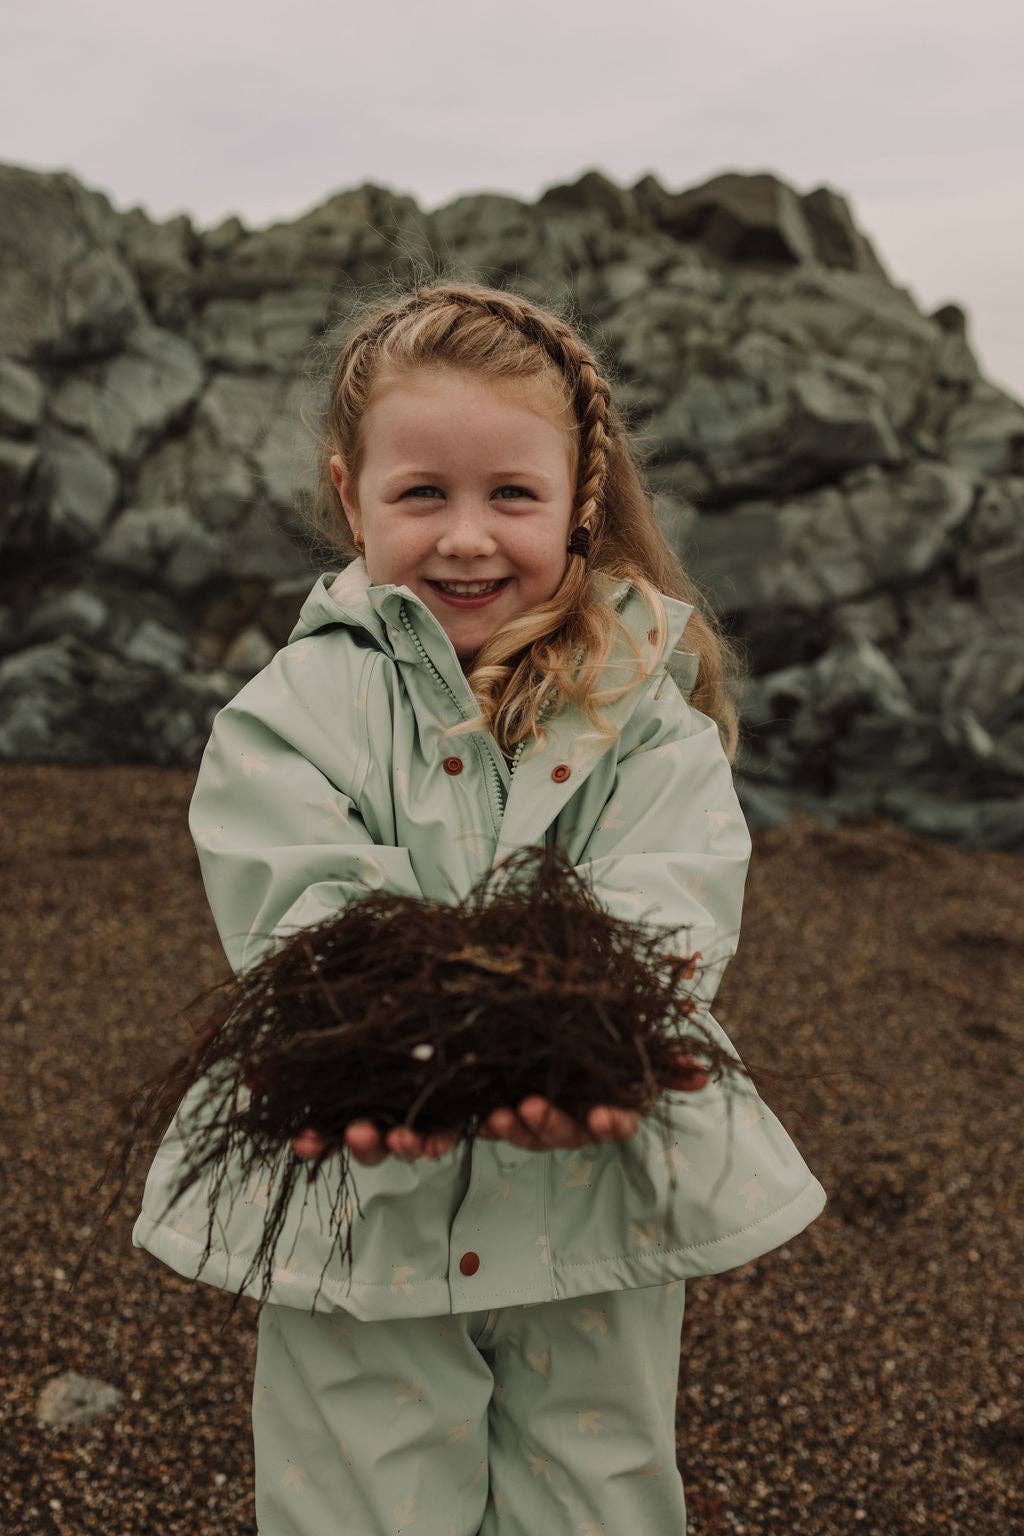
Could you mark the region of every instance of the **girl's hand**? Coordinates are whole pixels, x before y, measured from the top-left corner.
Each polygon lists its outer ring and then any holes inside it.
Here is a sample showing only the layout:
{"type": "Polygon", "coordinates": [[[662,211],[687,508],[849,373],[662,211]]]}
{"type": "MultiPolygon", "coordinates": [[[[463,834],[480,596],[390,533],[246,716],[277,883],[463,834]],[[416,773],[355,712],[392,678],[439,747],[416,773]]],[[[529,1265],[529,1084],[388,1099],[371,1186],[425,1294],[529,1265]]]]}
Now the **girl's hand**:
{"type": "MultiPolygon", "coordinates": [[[[573,1148],[593,1142],[626,1141],[636,1133],[641,1117],[640,1111],[607,1105],[595,1106],[588,1111],[586,1127],[541,1096],[533,1095],[521,1102],[517,1116],[511,1109],[502,1108],[493,1112],[476,1134],[487,1139],[499,1137],[525,1149],[541,1151],[553,1148],[573,1148]]],[[[683,1091],[699,1090],[705,1085],[709,1073],[695,1057],[679,1052],[676,1056],[678,1071],[672,1086],[683,1091]]]]}
{"type": "MultiPolygon", "coordinates": [[[[638,1111],[598,1105],[589,1110],[586,1127],[537,1094],[522,1101],[518,1115],[508,1107],[495,1110],[475,1133],[483,1139],[504,1139],[526,1150],[542,1151],[557,1148],[574,1148],[591,1142],[624,1141],[634,1134],[641,1118],[638,1111]]],[[[352,1156],[364,1166],[375,1166],[391,1153],[409,1162],[425,1155],[435,1160],[453,1148],[459,1137],[453,1132],[434,1132],[423,1138],[409,1127],[392,1127],[382,1145],[378,1130],[371,1120],[350,1121],[344,1138],[352,1156]]],[[[312,1128],[307,1128],[292,1140],[294,1153],[302,1160],[318,1157],[326,1147],[326,1140],[312,1128]]]]}
{"type": "MultiPolygon", "coordinates": [[[[505,1106],[494,1111],[475,1133],[482,1139],[504,1139],[526,1150],[542,1151],[557,1148],[573,1148],[593,1142],[624,1141],[635,1135],[641,1116],[639,1111],[604,1105],[589,1109],[586,1127],[539,1095],[531,1095],[520,1103],[518,1114],[505,1106]]],[[[454,1147],[458,1139],[456,1132],[434,1132],[423,1138],[409,1127],[392,1127],[382,1147],[379,1133],[372,1120],[351,1121],[345,1132],[345,1142],[355,1160],[369,1167],[378,1164],[390,1153],[410,1162],[424,1155],[436,1160],[454,1147]]],[[[681,1052],[677,1057],[679,1071],[673,1086],[681,1091],[698,1091],[705,1086],[709,1073],[702,1062],[681,1052]]],[[[307,1128],[293,1140],[292,1146],[299,1159],[312,1159],[322,1154],[327,1141],[312,1128],[307,1128]]]]}
{"type": "Polygon", "coordinates": [[[641,1117],[638,1111],[605,1105],[592,1107],[588,1112],[586,1125],[568,1115],[541,1095],[531,1095],[520,1103],[518,1114],[506,1107],[493,1111],[477,1134],[485,1139],[501,1138],[526,1150],[543,1151],[555,1148],[575,1148],[592,1142],[625,1141],[635,1134],[641,1117]]]}
{"type": "MultiPolygon", "coordinates": [[[[372,1120],[357,1120],[349,1123],[345,1133],[345,1141],[352,1157],[365,1166],[373,1166],[380,1163],[390,1153],[409,1161],[425,1155],[435,1160],[454,1146],[458,1138],[454,1133],[432,1133],[425,1140],[408,1127],[394,1127],[387,1133],[386,1144],[382,1146],[379,1132],[372,1120]]],[[[312,1127],[306,1127],[292,1142],[293,1151],[300,1160],[309,1160],[320,1156],[327,1147],[327,1140],[312,1127]]]]}

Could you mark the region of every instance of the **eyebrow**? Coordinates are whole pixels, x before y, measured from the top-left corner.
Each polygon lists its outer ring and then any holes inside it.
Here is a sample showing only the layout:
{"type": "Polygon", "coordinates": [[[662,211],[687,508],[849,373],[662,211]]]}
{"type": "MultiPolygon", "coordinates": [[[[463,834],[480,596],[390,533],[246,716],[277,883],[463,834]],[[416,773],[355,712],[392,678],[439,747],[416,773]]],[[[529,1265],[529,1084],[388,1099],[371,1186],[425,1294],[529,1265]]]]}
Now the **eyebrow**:
{"type": "MultiPolygon", "coordinates": [[[[410,476],[420,477],[432,481],[442,478],[444,472],[410,467],[394,471],[385,478],[384,484],[388,485],[410,476]]],[[[515,469],[498,469],[491,472],[495,476],[505,476],[515,478],[532,478],[549,487],[551,483],[550,477],[539,470],[528,468],[517,468],[515,469]]]]}

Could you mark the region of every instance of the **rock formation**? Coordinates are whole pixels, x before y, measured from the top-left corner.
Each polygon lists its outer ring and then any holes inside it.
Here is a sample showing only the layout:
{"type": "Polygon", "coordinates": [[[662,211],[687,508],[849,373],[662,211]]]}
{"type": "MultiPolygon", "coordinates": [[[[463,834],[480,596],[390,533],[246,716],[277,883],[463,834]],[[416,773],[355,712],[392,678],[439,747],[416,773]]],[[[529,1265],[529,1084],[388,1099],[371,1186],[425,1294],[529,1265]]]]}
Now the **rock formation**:
{"type": "Polygon", "coordinates": [[[770,174],[727,174],[674,194],[649,175],[627,190],[592,171],[529,202],[494,194],[464,196],[428,214],[411,199],[370,184],[337,194],[299,218],[250,231],[234,216],[203,232],[184,215],[156,223],[139,207],[122,212],[67,173],[39,174],[6,164],[0,179],[0,758],[27,762],[197,764],[215,710],[282,645],[316,573],[297,511],[314,487],[316,391],[309,368],[318,335],[385,276],[411,281],[438,257],[450,271],[559,304],[565,298],[609,369],[617,396],[650,447],[649,476],[662,526],[749,656],[736,784],[752,827],[781,823],[798,807],[826,820],[874,813],[967,846],[1019,849],[1024,839],[1024,406],[982,378],[956,304],[927,315],[888,277],[841,195],[824,186],[802,195],[770,174]]]}

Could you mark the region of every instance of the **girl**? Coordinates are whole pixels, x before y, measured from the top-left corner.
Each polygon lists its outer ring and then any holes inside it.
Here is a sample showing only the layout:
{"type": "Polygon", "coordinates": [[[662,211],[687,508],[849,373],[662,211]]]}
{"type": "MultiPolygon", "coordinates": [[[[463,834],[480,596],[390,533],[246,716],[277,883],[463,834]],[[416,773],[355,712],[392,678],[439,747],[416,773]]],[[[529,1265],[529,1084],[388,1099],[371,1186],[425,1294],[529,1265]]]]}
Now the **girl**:
{"type": "MultiPolygon", "coordinates": [[[[233,970],[243,972],[276,937],[323,919],[369,885],[439,900],[461,896],[516,846],[559,840],[614,914],[678,927],[680,948],[700,951],[702,1024],[729,1046],[707,1009],[736,946],[751,842],[732,782],[738,722],[723,681],[734,654],[662,535],[627,433],[593,354],[569,325],[522,297],[471,283],[440,282],[377,307],[342,344],[330,379],[321,450],[318,528],[350,562],[317,578],[285,647],[215,716],[188,815],[213,916],[233,970]]],[[[346,1133],[359,1199],[350,1275],[330,1267],[315,1295],[332,1235],[298,1190],[280,1238],[273,1287],[260,1308],[253,1402],[256,1506],[260,1536],[385,1535],[409,1529],[417,1536],[684,1536],[687,1513],[674,1445],[685,1277],[734,1269],[792,1238],[820,1213],[827,1197],[782,1126],[749,1083],[735,1115],[724,1080],[695,1093],[668,1090],[675,1137],[667,1153],[649,1118],[605,1104],[577,1123],[539,1097],[495,1109],[464,1160],[448,1138],[353,1123],[346,1133]],[[674,1233],[662,1227],[667,1181],[675,1168],[674,1233]]],[[[250,1264],[269,1187],[228,1188],[216,1202],[221,1242],[200,1270],[209,1194],[201,1179],[164,1223],[157,1220],[180,1169],[187,1095],[152,1164],[132,1239],[182,1274],[235,1290],[250,1264]]],[[[313,1126],[294,1143],[300,1157],[321,1146],[313,1126]]]]}

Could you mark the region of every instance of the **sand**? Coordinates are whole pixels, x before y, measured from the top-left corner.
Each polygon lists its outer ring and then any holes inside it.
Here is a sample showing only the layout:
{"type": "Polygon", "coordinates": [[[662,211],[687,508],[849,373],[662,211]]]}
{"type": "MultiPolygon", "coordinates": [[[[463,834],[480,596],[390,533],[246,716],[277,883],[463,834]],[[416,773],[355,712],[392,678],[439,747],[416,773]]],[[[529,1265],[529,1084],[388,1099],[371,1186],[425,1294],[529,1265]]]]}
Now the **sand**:
{"type": "MultiPolygon", "coordinates": [[[[1022,1103],[1024,924],[1021,858],[936,844],[877,818],[828,830],[805,819],[755,835],[740,946],[713,1009],[749,1066],[787,1067],[786,1090],[762,1089],[830,1195],[825,1212],[790,1244],[737,1271],[688,1282],[677,1424],[691,1535],[813,1536],[849,1533],[1008,1536],[1024,1522],[1022,1103]]],[[[67,1536],[250,1536],[255,1531],[250,1414],[256,1302],[241,1301],[230,1331],[220,1332],[230,1297],[180,1277],[129,1243],[146,1169],[141,1160],[78,1285],[68,1279],[110,1191],[91,1194],[117,1129],[114,1096],[172,1059],[189,1035],[179,1011],[198,990],[227,974],[185,820],[194,773],[147,766],[0,765],[2,1140],[3,1343],[0,1531],[67,1536]],[[121,1403],[83,1429],[40,1427],[35,1408],[45,1382],[69,1369],[115,1384],[121,1403]]]]}

